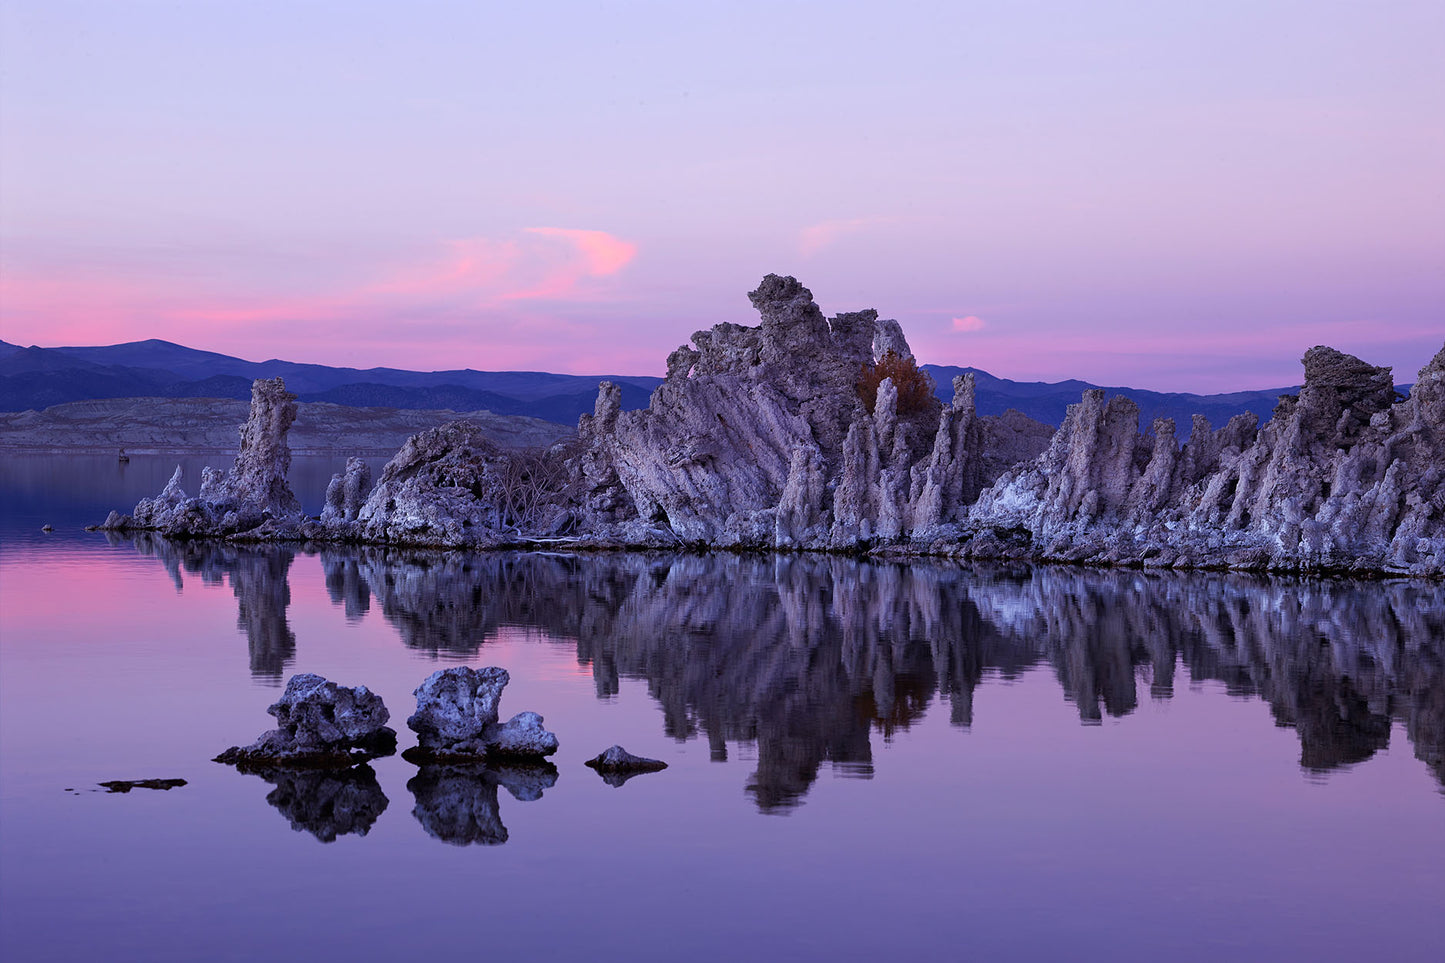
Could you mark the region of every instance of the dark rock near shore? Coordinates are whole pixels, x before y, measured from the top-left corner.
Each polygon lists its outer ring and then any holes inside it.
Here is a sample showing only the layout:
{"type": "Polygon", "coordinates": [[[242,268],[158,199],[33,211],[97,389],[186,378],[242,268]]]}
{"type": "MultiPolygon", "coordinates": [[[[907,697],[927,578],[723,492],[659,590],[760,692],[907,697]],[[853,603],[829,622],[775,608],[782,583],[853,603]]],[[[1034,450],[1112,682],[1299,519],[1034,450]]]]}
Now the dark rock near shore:
{"type": "Polygon", "coordinates": [[[266,710],[276,718],[280,727],[265,733],[248,747],[231,747],[213,760],[249,771],[278,767],[316,768],[349,767],[354,763],[395,752],[396,732],[385,725],[390,716],[381,699],[363,686],[348,689],[312,673],[294,675],[288,682],[282,698],[266,710]]]}

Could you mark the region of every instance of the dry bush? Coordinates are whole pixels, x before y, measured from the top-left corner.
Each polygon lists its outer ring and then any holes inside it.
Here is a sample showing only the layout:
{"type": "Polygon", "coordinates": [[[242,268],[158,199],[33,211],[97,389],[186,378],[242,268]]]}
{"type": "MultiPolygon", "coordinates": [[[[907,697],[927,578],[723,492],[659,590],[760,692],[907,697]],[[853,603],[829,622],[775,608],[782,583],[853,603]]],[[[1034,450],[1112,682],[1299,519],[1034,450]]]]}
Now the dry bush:
{"type": "Polygon", "coordinates": [[[570,447],[558,445],[550,448],[513,450],[509,452],[499,477],[495,479],[499,504],[504,524],[523,534],[534,533],[546,528],[575,499],[580,488],[580,479],[569,463],[570,447]]]}
{"type": "Polygon", "coordinates": [[[934,400],[934,386],[931,378],[918,368],[914,358],[902,358],[890,350],[874,364],[863,364],[857,384],[857,391],[867,410],[872,414],[876,405],[878,389],[884,378],[891,379],[898,392],[898,414],[902,416],[927,410],[934,400]]]}

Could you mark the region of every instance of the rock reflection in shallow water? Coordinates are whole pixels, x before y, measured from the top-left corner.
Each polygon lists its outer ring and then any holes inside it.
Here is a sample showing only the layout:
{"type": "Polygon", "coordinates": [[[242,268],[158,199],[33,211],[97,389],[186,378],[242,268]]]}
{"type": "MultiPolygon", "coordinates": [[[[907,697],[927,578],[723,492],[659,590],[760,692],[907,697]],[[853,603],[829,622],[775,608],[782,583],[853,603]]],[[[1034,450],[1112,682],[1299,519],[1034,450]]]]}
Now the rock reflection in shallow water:
{"type": "Polygon", "coordinates": [[[427,764],[406,785],[416,798],[412,814],[430,836],[454,845],[500,845],[508,840],[508,832],[500,817],[498,787],[504,787],[518,801],[534,801],[557,781],[558,770],[550,764],[523,766],[451,765],[427,764]]]}
{"type": "Polygon", "coordinates": [[[130,541],[141,554],[156,557],[169,573],[178,592],[184,588],[183,572],[197,575],[205,585],[221,585],[227,578],[238,603],[237,627],[247,638],[252,676],[279,682],[295,656],[296,638],[285,615],[290,604],[289,571],[296,553],[294,547],[285,545],[239,544],[214,541],[173,541],[151,533],[124,535],[107,531],[106,537],[113,545],[130,541]]]}
{"type": "Polygon", "coordinates": [[[348,622],[360,621],[370,609],[371,594],[368,584],[361,574],[358,560],[354,552],[336,550],[327,548],[320,551],[320,561],[325,577],[325,582],[329,598],[335,604],[342,607],[348,622]]]}
{"type": "MultiPolygon", "coordinates": [[[[325,563],[332,599],[351,615],[373,599],[408,647],[470,657],[503,625],[532,627],[575,646],[601,697],[617,693],[622,677],[644,680],[662,710],[664,732],[676,739],[705,738],[715,759],[726,759],[730,742],[757,745],[757,766],[746,786],[762,810],[783,810],[801,800],[825,763],[850,775],[871,772],[872,738],[908,728],[939,698],[958,727],[973,724],[973,692],[987,676],[1009,678],[1046,664],[1085,725],[1132,713],[1144,698],[1168,699],[1182,670],[1191,682],[1218,680],[1231,695],[1264,699],[1280,724],[1296,729],[1303,768],[1320,773],[1367,759],[1387,745],[1393,720],[1401,721],[1417,755],[1445,785],[1445,583],[1416,580],[1376,581],[1275,579],[1233,574],[1009,566],[969,567],[932,562],[872,563],[830,556],[464,554],[367,549],[326,551],[325,563]]],[[[215,567],[194,560],[204,549],[192,542],[187,565],[248,573],[231,580],[246,613],[267,610],[245,593],[264,595],[284,618],[286,548],[257,546],[247,554],[278,553],[272,563],[241,562],[229,546],[215,567]]]]}
{"type": "Polygon", "coordinates": [[[288,820],[294,830],[308,832],[322,842],[329,843],[344,835],[365,836],[390,803],[379,785],[374,770],[367,764],[347,769],[312,770],[290,769],[249,769],[244,771],[257,775],[275,787],[265,799],[288,820]]]}

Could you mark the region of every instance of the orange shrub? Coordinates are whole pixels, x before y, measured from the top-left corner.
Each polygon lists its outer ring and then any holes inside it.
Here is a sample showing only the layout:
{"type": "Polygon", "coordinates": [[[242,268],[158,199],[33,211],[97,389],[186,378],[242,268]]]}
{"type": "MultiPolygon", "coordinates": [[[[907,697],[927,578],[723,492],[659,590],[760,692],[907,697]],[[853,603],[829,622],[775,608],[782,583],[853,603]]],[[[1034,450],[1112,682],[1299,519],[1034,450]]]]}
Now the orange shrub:
{"type": "Polygon", "coordinates": [[[864,364],[861,368],[856,390],[870,414],[875,410],[879,385],[886,378],[891,379],[898,392],[898,414],[905,415],[925,410],[931,405],[934,397],[932,380],[927,374],[919,369],[914,359],[900,357],[890,350],[874,364],[864,364]]]}

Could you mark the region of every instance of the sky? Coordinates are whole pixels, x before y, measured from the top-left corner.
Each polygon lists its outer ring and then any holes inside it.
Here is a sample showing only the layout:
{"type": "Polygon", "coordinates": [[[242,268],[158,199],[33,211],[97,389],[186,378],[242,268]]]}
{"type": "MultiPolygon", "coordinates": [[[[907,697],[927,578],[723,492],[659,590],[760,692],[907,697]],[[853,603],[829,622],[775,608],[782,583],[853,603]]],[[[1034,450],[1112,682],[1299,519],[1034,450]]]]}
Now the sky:
{"type": "Polygon", "coordinates": [[[668,351],[715,322],[757,323],[746,295],[767,272],[797,276],[828,314],[871,307],[901,322],[921,362],[976,366],[1014,380],[1081,380],[1164,390],[1217,391],[1298,384],[1303,351],[1322,342],[1394,369],[1403,384],[1445,343],[1445,3],[1427,2],[841,2],[289,2],[4,0],[0,7],[0,339],[27,345],[106,344],[156,337],[243,357],[343,365],[661,375],[668,351]]]}

